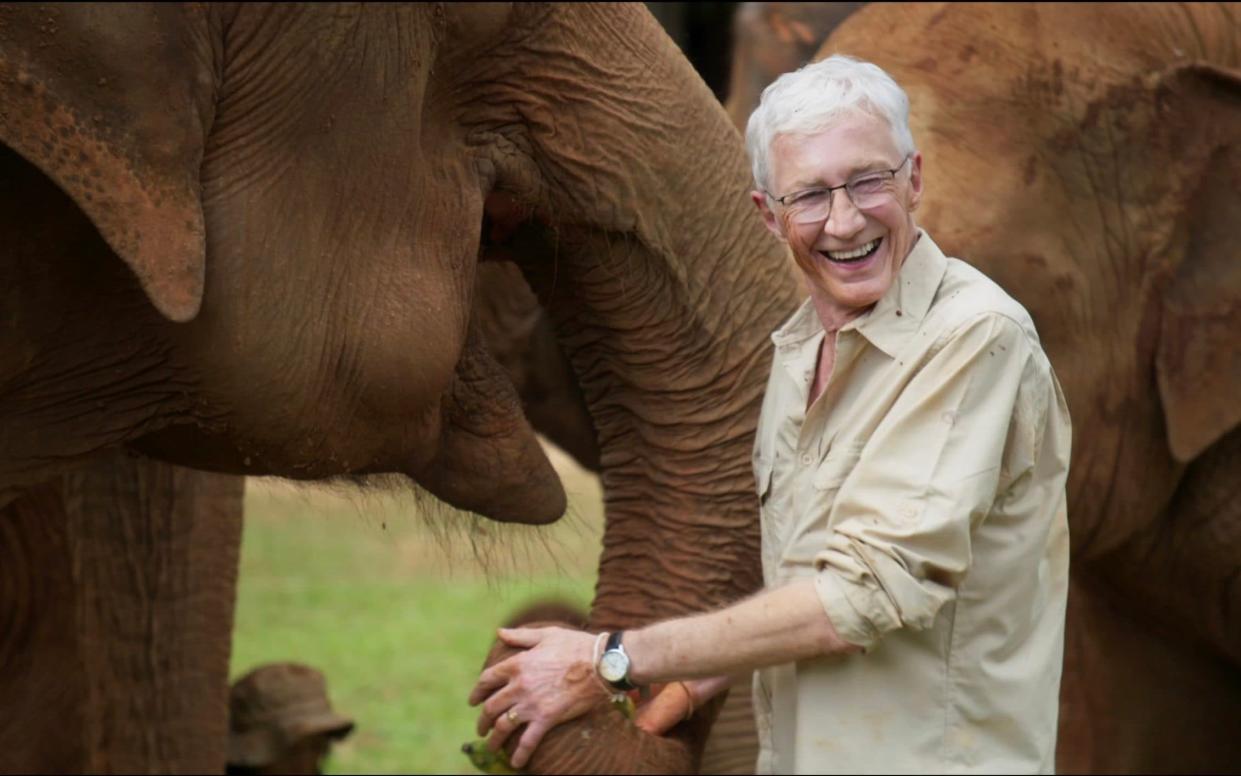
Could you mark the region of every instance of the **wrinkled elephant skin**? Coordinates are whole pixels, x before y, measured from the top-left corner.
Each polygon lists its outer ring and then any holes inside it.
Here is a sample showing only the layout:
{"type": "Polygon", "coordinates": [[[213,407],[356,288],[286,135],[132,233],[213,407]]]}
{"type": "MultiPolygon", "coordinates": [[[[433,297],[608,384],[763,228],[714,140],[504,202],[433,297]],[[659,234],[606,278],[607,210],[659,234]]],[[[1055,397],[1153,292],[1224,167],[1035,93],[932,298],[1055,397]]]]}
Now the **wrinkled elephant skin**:
{"type": "MultiPolygon", "coordinates": [[[[546,523],[564,511],[564,492],[531,431],[512,382],[486,348],[486,323],[471,311],[482,263],[512,261],[544,309],[588,408],[608,516],[591,628],[617,628],[719,606],[758,588],[758,536],[748,459],[773,330],[797,303],[777,245],[752,215],[745,155],[726,115],[649,13],[637,5],[183,5],[0,5],[0,397],[0,506],[16,504],[95,457],[126,445],[171,463],[226,473],[312,477],[401,472],[451,504],[500,520],[546,523]]],[[[97,769],[201,770],[174,733],[157,724],[147,690],[126,724],[152,731],[147,746],[109,752],[97,769]]],[[[643,765],[662,773],[691,764],[714,711],[709,707],[684,735],[644,746],[674,750],[643,765]]],[[[158,685],[166,678],[160,663],[134,659],[109,690],[158,685]]],[[[106,603],[120,592],[115,581],[65,592],[106,603]]],[[[201,656],[227,654],[227,628],[197,640],[201,656]]],[[[219,729],[213,705],[202,704],[203,724],[219,729]]],[[[175,683],[164,688],[176,702],[194,704],[175,683]]],[[[149,558],[135,566],[140,575],[159,571],[149,558]]],[[[164,638],[155,626],[134,644],[164,638]]]]}
{"type": "Polygon", "coordinates": [[[150,5],[118,11],[96,6],[6,7],[0,37],[0,138],[38,171],[7,155],[9,178],[46,175],[69,199],[9,213],[13,231],[34,222],[58,240],[38,242],[5,263],[7,307],[21,312],[8,338],[30,353],[30,363],[5,363],[5,374],[21,374],[22,388],[57,379],[60,394],[18,394],[25,402],[4,404],[5,445],[0,487],[25,485],[41,475],[31,460],[70,460],[81,453],[82,437],[47,421],[49,415],[107,430],[91,440],[92,448],[142,439],[141,449],[180,464],[237,473],[307,478],[373,472],[404,472],[450,503],[504,520],[547,522],[563,512],[564,493],[523,416],[513,387],[471,332],[469,307],[485,190],[491,183],[455,119],[433,107],[432,65],[452,68],[450,50],[433,39],[445,30],[444,9],[427,6],[388,10],[150,5]],[[110,298],[64,322],[65,288],[92,258],[95,273],[114,251],[134,279],[109,278],[110,298]],[[99,341],[99,353],[142,353],[103,371],[96,360],[73,364],[72,349],[84,336],[99,341]],[[55,230],[67,218],[88,225],[71,244],[55,230]],[[399,36],[423,56],[407,56],[377,42],[399,36]],[[27,313],[32,291],[60,304],[27,313]],[[51,253],[66,278],[37,275],[51,253]],[[128,404],[96,400],[124,394],[128,404]]]}
{"type": "Polygon", "coordinates": [[[4,713],[0,715],[0,773],[201,773],[221,770],[220,754],[226,745],[229,653],[241,535],[242,481],[236,477],[191,471],[114,451],[98,455],[34,489],[0,510],[0,692],[4,713]]]}

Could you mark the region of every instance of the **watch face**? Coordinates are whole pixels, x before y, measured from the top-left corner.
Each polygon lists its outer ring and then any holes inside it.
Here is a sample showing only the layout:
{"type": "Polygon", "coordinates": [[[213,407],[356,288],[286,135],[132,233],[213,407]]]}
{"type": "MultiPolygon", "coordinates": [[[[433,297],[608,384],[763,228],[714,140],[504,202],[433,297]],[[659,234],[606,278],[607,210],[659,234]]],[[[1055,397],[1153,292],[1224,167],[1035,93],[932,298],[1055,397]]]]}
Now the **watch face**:
{"type": "Polygon", "coordinates": [[[619,651],[609,651],[604,653],[600,660],[599,667],[599,673],[607,682],[618,682],[625,678],[629,663],[628,657],[619,651]]]}

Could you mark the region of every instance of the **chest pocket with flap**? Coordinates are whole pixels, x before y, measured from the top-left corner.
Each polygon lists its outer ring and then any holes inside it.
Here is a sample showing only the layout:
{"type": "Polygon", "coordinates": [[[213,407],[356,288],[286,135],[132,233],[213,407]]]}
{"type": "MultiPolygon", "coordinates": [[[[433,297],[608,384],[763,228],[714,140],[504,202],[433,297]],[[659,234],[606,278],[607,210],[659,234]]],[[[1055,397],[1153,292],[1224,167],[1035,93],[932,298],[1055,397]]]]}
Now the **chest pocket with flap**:
{"type": "Polygon", "coordinates": [[[828,533],[828,517],[840,488],[857,465],[863,445],[859,443],[834,445],[825,458],[810,476],[810,487],[803,486],[796,514],[789,515],[784,535],[777,540],[781,547],[779,565],[785,570],[777,576],[809,574],[813,572],[813,559],[825,546],[828,533]]]}

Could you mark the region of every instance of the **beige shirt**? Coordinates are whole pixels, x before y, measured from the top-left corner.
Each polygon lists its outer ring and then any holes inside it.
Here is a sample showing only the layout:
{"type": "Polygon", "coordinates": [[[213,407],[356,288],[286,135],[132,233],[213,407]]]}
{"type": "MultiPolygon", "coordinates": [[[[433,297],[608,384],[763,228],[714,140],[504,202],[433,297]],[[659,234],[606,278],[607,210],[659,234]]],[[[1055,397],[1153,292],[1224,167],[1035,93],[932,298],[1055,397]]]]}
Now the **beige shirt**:
{"type": "Polygon", "coordinates": [[[923,231],[888,293],[868,312],[839,330],[834,369],[822,395],[805,411],[824,331],[809,300],[773,337],[776,352],[760,418],[753,462],[762,511],[762,564],[769,589],[809,576],[838,634],[865,651],[770,668],[755,674],[755,702],[760,740],[759,773],[1053,772],[1069,560],[1065,486],[1070,452],[1070,422],[1064,398],[1027,312],[992,281],[965,263],[946,257],[923,231]]]}

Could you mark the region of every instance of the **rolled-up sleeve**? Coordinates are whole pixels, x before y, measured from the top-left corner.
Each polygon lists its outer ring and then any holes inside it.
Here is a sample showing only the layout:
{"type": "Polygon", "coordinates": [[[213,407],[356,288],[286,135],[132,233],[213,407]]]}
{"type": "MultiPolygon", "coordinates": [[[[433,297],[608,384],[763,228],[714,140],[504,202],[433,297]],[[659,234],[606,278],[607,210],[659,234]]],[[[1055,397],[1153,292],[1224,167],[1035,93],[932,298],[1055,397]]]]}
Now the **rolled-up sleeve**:
{"type": "MultiPolygon", "coordinates": [[[[826,546],[815,555],[815,587],[826,611],[841,638],[864,649],[873,646],[886,632],[898,628],[930,628],[943,605],[952,600],[971,563],[971,528],[984,519],[995,502],[1008,440],[1027,438],[1013,425],[1024,421],[1028,411],[1017,412],[1022,390],[1031,373],[1033,349],[1021,325],[1000,313],[983,313],[951,331],[912,378],[864,446],[857,463],[842,483],[829,511],[826,546]]],[[[1004,472],[1007,480],[1018,472],[1004,472]]]]}

